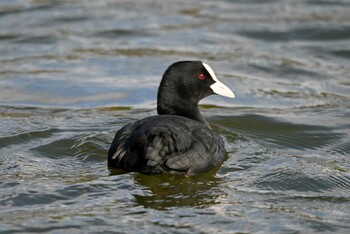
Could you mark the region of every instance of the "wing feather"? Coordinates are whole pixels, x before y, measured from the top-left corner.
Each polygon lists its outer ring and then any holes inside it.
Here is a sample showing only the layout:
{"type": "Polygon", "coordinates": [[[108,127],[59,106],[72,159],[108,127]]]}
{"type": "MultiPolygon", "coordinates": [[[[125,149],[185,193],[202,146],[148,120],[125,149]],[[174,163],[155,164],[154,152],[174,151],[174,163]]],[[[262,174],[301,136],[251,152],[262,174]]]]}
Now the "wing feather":
{"type": "Polygon", "coordinates": [[[207,171],[214,167],[224,159],[224,148],[222,139],[203,124],[184,117],[174,116],[163,116],[149,117],[131,124],[127,125],[118,131],[113,142],[109,152],[108,163],[110,167],[115,167],[129,171],[140,171],[144,173],[160,173],[165,171],[169,172],[192,173],[207,171]]]}

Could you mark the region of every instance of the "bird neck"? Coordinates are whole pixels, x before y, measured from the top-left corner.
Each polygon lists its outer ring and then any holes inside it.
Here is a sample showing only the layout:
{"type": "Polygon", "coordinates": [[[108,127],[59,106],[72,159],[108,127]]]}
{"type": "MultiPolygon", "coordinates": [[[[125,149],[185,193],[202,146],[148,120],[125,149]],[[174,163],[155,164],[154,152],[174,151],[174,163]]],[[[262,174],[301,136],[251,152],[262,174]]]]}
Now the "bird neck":
{"type": "Polygon", "coordinates": [[[204,118],[200,112],[198,107],[198,103],[188,103],[177,101],[170,103],[167,103],[163,101],[158,99],[157,107],[157,111],[159,115],[174,115],[183,116],[202,123],[206,125],[206,126],[210,128],[209,124],[205,118],[204,118]]]}

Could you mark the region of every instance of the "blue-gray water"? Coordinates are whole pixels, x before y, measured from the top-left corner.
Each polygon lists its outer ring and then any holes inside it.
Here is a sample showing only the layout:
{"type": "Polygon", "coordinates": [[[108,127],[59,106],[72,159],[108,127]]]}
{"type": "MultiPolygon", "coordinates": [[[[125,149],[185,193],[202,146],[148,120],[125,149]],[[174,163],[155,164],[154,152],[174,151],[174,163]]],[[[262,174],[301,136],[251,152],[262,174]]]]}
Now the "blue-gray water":
{"type": "Polygon", "coordinates": [[[89,1],[1,0],[0,5],[0,233],[83,233],[350,233],[350,0],[314,0],[180,1],[118,1],[109,0],[89,1]],[[179,60],[201,60],[210,64],[220,79],[234,90],[237,98],[210,97],[202,101],[202,111],[212,126],[225,140],[228,158],[218,170],[192,177],[168,175],[147,176],[136,173],[110,175],[106,166],[106,154],[113,136],[118,129],[125,124],[156,113],[156,90],[161,77],[168,65],[179,60]]]}

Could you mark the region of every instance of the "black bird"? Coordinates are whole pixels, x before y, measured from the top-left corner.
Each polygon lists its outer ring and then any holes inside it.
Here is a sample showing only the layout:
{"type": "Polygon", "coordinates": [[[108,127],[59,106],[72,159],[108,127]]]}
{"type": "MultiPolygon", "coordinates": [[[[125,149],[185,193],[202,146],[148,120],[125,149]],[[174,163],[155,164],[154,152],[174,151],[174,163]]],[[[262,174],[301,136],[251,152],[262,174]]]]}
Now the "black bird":
{"type": "Polygon", "coordinates": [[[121,128],[116,134],[109,150],[108,155],[108,165],[109,169],[117,168],[127,171],[137,171],[146,174],[170,173],[193,174],[209,171],[223,161],[225,152],[224,143],[221,137],[212,131],[208,123],[201,114],[198,107],[198,102],[202,99],[215,93],[227,97],[234,98],[233,92],[225,85],[218,80],[210,66],[199,61],[180,61],[173,64],[165,71],[158,90],[157,103],[157,109],[158,115],[145,118],[129,124],[121,128]]]}

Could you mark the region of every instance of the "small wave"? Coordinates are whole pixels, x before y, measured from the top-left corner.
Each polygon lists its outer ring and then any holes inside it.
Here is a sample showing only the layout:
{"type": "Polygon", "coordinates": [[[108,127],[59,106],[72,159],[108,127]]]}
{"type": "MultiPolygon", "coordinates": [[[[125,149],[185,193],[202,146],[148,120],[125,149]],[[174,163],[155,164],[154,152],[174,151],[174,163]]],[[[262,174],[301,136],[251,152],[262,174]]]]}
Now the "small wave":
{"type": "Polygon", "coordinates": [[[14,42],[19,43],[23,43],[38,44],[42,45],[43,44],[55,44],[58,40],[59,39],[51,35],[41,35],[39,36],[24,36],[16,39],[14,42]]]}
{"type": "Polygon", "coordinates": [[[288,31],[275,31],[271,30],[261,31],[242,31],[238,33],[242,35],[254,39],[262,40],[272,42],[284,42],[300,40],[305,41],[322,41],[343,40],[347,40],[350,36],[350,28],[345,26],[341,27],[326,28],[318,27],[320,28],[315,27],[311,28],[303,27],[292,29],[288,31]]]}
{"type": "Polygon", "coordinates": [[[329,127],[314,125],[296,124],[288,122],[283,122],[271,117],[256,115],[242,115],[244,116],[221,117],[215,120],[218,123],[224,127],[229,128],[231,132],[235,132],[257,141],[261,144],[267,146],[277,148],[306,149],[316,149],[335,144],[341,140],[346,135],[337,132],[333,129],[329,127]]]}
{"type": "Polygon", "coordinates": [[[7,147],[11,145],[16,144],[16,145],[26,143],[40,139],[51,137],[51,136],[59,131],[58,129],[54,128],[49,128],[51,129],[35,130],[27,131],[14,134],[10,136],[8,136],[0,137],[0,145],[3,147],[7,147]]]}
{"type": "Polygon", "coordinates": [[[112,30],[107,30],[94,33],[94,36],[99,37],[107,38],[112,39],[123,37],[128,37],[126,38],[133,37],[146,37],[155,36],[154,33],[149,32],[140,30],[126,29],[114,29],[112,30]]]}
{"type": "Polygon", "coordinates": [[[335,51],[331,51],[330,53],[338,57],[346,59],[350,59],[350,50],[333,50],[335,51]]]}

